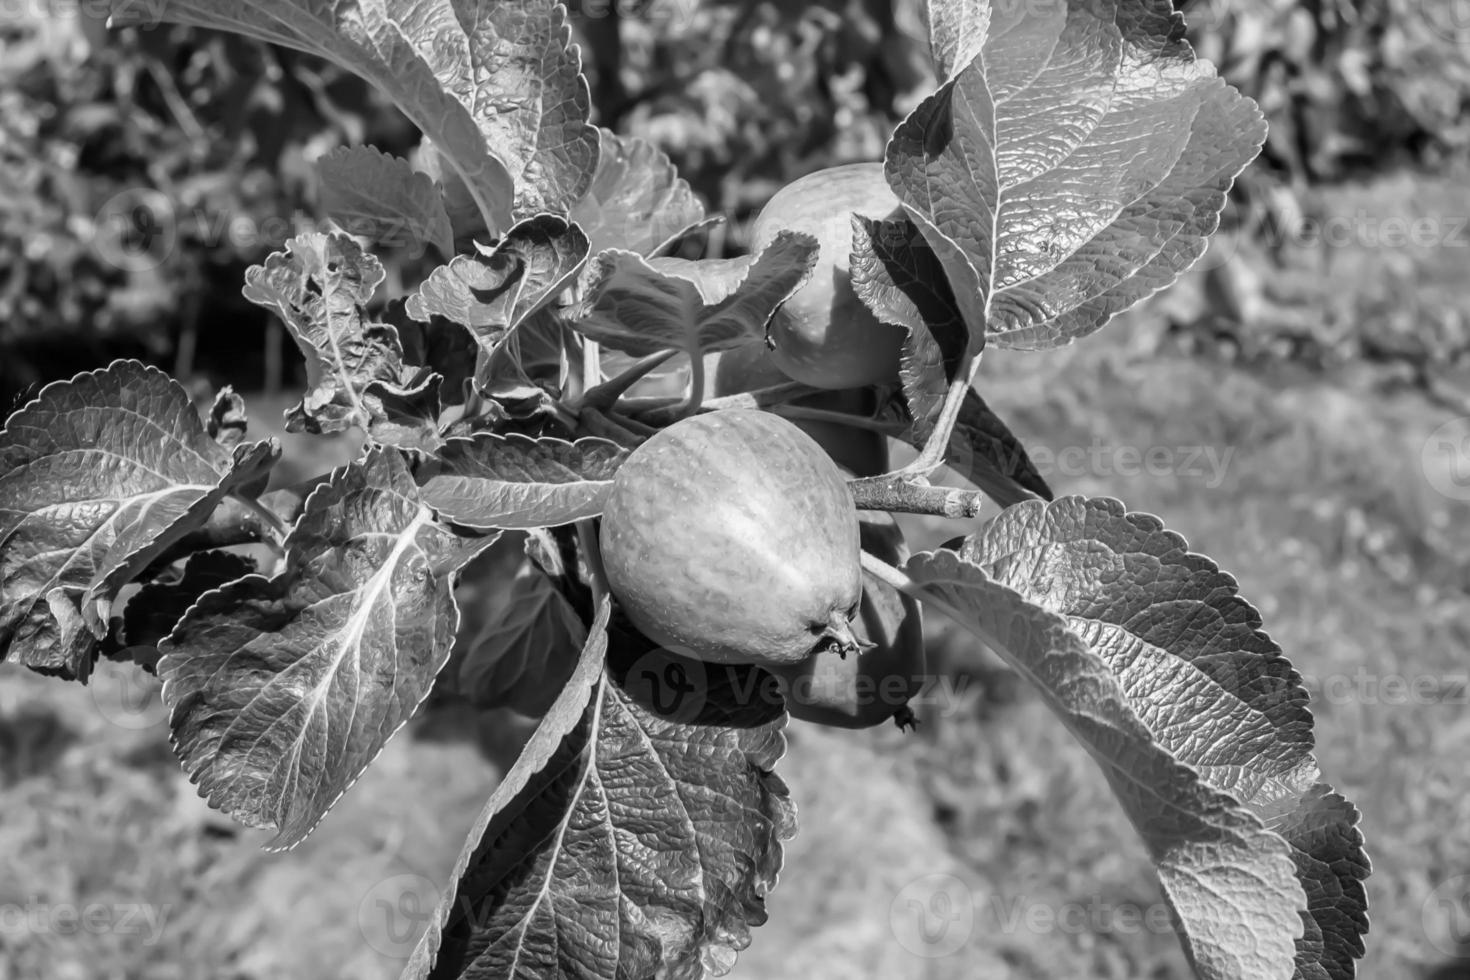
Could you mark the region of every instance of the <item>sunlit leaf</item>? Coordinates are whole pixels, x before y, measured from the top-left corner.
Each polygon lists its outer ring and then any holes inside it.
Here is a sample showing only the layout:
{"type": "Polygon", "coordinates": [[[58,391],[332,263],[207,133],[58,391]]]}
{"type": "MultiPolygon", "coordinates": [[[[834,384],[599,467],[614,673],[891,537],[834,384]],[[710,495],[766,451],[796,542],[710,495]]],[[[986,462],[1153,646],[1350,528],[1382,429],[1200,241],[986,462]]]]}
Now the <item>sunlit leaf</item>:
{"type": "Polygon", "coordinates": [[[1128,513],[1119,501],[1070,497],[1048,504],[1033,502],[1011,508],[970,539],[960,554],[982,566],[998,582],[1067,619],[1070,626],[1108,666],[1139,717],[1162,745],[1211,784],[1244,804],[1292,843],[1302,884],[1312,902],[1306,934],[1298,944],[1298,967],[1306,976],[1345,977],[1352,975],[1352,950],[1361,955],[1367,902],[1362,884],[1368,869],[1354,807],[1320,783],[1306,694],[1301,679],[1263,629],[1259,613],[1238,594],[1236,581],[1151,515],[1128,513]]]}
{"type": "Polygon", "coordinates": [[[405,365],[400,338],[392,325],[371,322],[365,308],[385,274],[380,262],[345,235],[310,234],[288,240],[285,251],[272,253],[263,265],[252,266],[245,274],[244,298],[275,312],[286,325],[306,359],[310,388],[303,401],[287,412],[287,430],[329,434],[354,427],[362,428],[373,442],[405,448],[432,449],[438,444],[437,422],[441,377],[428,370],[405,365]]]}
{"type": "Polygon", "coordinates": [[[587,239],[578,226],[554,215],[540,215],[519,223],[493,246],[476,245],[477,254],[459,257],[435,270],[408,300],[407,315],[424,322],[436,315],[468,328],[484,351],[494,353],[513,330],[552,300],[573,280],[587,256],[587,239]]]}
{"type": "Polygon", "coordinates": [[[393,450],[374,449],[362,460],[339,470],[307,500],[305,511],[287,540],[288,566],[273,578],[253,574],[203,596],[163,644],[160,666],[176,752],[209,803],[248,826],[274,829],[269,848],[291,847],[306,836],[422,702],[449,654],[459,618],[453,595],[453,574],[494,538],[464,539],[440,525],[420,498],[404,459],[393,450]]]}
{"type": "Polygon", "coordinates": [[[377,85],[433,143],[463,181],[494,232],[507,228],[517,219],[543,212],[565,213],[584,194],[596,168],[599,134],[587,121],[590,99],[563,7],[549,0],[380,0],[336,0],[330,3],[298,0],[108,0],[116,23],[154,26],[161,20],[229,31],[320,56],[377,85]]]}
{"type": "Polygon", "coordinates": [[[135,361],[118,361],[106,368],[50,385],[10,417],[0,435],[0,652],[5,660],[69,677],[88,675],[98,640],[104,636],[118,590],[189,532],[201,526],[228,492],[265,474],[280,454],[274,442],[239,445],[230,451],[210,437],[184,389],[162,372],[135,361]]]}
{"type": "Polygon", "coordinates": [[[453,233],[441,192],[429,175],[414,170],[407,161],[367,145],[336,148],[315,161],[321,180],[321,205],[333,221],[350,235],[364,237],[381,246],[420,251],[424,245],[432,245],[446,258],[454,256],[453,233]]]}
{"type": "Polygon", "coordinates": [[[1195,60],[1169,0],[1073,0],[1069,2],[1000,4],[944,3],[931,12],[931,28],[942,71],[953,76],[897,128],[885,154],[885,171],[890,183],[942,262],[974,340],[1004,347],[1056,347],[1096,330],[1117,313],[1172,282],[1202,254],[1235,177],[1258,152],[1266,131],[1258,107],[1219,79],[1210,65],[1195,60]]]}
{"type": "Polygon", "coordinates": [[[588,192],[572,209],[571,217],[587,234],[592,255],[614,247],[647,256],[672,236],[704,218],[704,208],[685,180],[679,177],[673,165],[661,150],[638,137],[623,137],[602,128],[598,168],[588,192]]]}
{"type": "Polygon", "coordinates": [[[449,520],[471,528],[535,528],[562,524],[599,515],[611,482],[628,451],[606,439],[585,438],[574,441],[487,433],[467,439],[453,439],[446,443],[423,483],[423,499],[449,520]]]}
{"type": "Polygon", "coordinates": [[[1064,616],[1026,598],[950,550],[915,556],[907,566],[912,578],[953,610],[959,623],[1000,654],[1037,687],[1045,701],[1099,763],[1114,792],[1147,847],[1181,930],[1181,939],[1200,980],[1291,980],[1296,942],[1303,934],[1304,891],[1297,881],[1290,846],[1243,803],[1211,785],[1157,737],[1106,656],[1064,616]]]}
{"type": "MultiPolygon", "coordinates": [[[[684,688],[690,702],[676,721],[662,709],[667,693],[645,678],[662,675],[668,654],[653,650],[626,664],[619,655],[606,663],[608,606],[603,602],[576,670],[523,754],[489,801],[471,834],[455,870],[456,883],[411,959],[403,978],[512,977],[695,977],[724,974],[765,916],[764,897],[772,886],[796,817],[785,784],[771,771],[785,748],[780,698],[751,698],[747,687],[765,676],[751,669],[712,665],[702,684],[684,688]]],[[[704,669],[690,660],[686,670],[704,669]]]]}

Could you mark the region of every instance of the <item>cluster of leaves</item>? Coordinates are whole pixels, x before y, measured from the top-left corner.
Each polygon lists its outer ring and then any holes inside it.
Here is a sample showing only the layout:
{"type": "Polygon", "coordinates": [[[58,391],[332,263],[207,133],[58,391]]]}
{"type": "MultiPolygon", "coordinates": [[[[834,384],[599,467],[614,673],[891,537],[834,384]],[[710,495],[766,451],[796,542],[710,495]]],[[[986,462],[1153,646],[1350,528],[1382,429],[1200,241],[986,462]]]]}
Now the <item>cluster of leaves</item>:
{"type": "MultiPolygon", "coordinates": [[[[619,465],[661,426],[690,413],[740,404],[775,410],[812,391],[794,383],[712,402],[703,398],[702,357],[759,341],[772,314],[812,272],[818,244],[787,231],[757,254],[730,259],[671,258],[712,223],[662,153],[590,123],[591,99],[563,8],[544,0],[410,0],[325,6],[293,0],[163,0],[145,12],[313,52],[375,82],[426,135],[416,163],[357,146],[324,157],[319,171],[333,216],[355,232],[301,234],[246,275],[245,297],[279,316],[306,359],[310,389],[286,417],[292,431],[366,433],[361,457],[302,486],[262,493],[278,446],[248,440],[243,404],[226,389],[203,420],[167,375],[128,360],[48,386],[10,417],[0,438],[0,649],[7,661],[82,680],[102,654],[156,665],[176,753],[208,802],[288,848],[306,837],[449,669],[483,701],[543,713],[537,732],[487,804],[406,976],[689,976],[725,972],[761,921],[796,816],[776,766],[784,747],[784,706],[759,669],[692,662],[655,647],[627,624],[601,572],[594,524],[619,465]],[[505,534],[523,535],[499,610],[455,655],[460,578],[505,534]],[[377,315],[368,306],[386,276],[371,247],[401,245],[406,234],[453,255],[377,315]],[[688,391],[671,399],[629,397],[631,383],[676,356],[692,366],[688,391]],[[608,378],[602,351],[617,351],[629,367],[608,378]]],[[[1319,780],[1303,684],[1228,576],[1153,519],[1105,499],[1049,500],[1013,437],[970,387],[983,350],[1064,346],[1170,282],[1202,253],[1233,181],[1265,139],[1257,108],[1195,59],[1166,0],[1085,0],[1039,5],[933,0],[925,22],[938,84],[891,134],[883,167],[903,211],[879,222],[854,218],[853,287],[875,314],[907,331],[902,368],[874,417],[854,417],[920,449],[914,465],[879,478],[898,500],[946,463],[1007,508],[945,548],[868,569],[940,611],[1009,660],[1096,758],[1147,846],[1195,969],[1205,979],[1348,978],[1363,947],[1365,860],[1354,807],[1319,780]]]]}

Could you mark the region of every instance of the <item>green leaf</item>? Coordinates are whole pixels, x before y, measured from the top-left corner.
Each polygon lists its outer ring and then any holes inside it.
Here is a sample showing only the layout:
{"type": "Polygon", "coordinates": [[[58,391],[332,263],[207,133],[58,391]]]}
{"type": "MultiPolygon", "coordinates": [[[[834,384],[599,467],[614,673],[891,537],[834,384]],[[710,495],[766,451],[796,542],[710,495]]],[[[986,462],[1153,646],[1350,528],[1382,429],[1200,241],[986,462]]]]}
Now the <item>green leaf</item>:
{"type": "Polygon", "coordinates": [[[569,323],[575,330],[614,349],[639,357],[669,349],[689,352],[691,359],[713,351],[727,350],[763,337],[766,324],[777,307],[806,281],[816,261],[818,246],[813,236],[785,230],[758,255],[729,259],[686,260],[668,257],[647,258],[625,250],[607,250],[594,258],[589,274],[589,308],[586,316],[569,323]]]}
{"type": "Polygon", "coordinates": [[[588,192],[572,209],[571,217],[587,234],[592,255],[614,247],[648,256],[668,239],[705,218],[703,205],[661,150],[638,137],[622,137],[602,128],[598,168],[588,192]]]}
{"type": "Polygon", "coordinates": [[[161,20],[233,32],[323,57],[378,86],[436,146],[466,185],[492,230],[508,228],[517,218],[550,211],[564,214],[582,197],[597,169],[598,131],[587,122],[590,98],[562,6],[549,0],[387,0],[371,3],[355,0],[161,0],[141,5],[133,0],[109,0],[115,23],[153,26],[161,20]]]}
{"type": "Polygon", "coordinates": [[[465,527],[523,529],[560,525],[600,515],[615,472],[629,453],[617,444],[604,439],[585,438],[570,442],[559,439],[483,433],[472,438],[448,440],[423,480],[422,499],[448,519],[465,527]]]}
{"type": "Polygon", "coordinates": [[[346,235],[306,234],[287,241],[285,252],[277,252],[246,271],[244,298],[276,313],[287,327],[307,361],[310,389],[304,399],[287,413],[287,431],[329,433],[356,427],[363,429],[374,443],[429,451],[438,445],[439,374],[404,365],[402,345],[393,326],[369,321],[366,306],[385,274],[381,264],[346,235]]]}
{"type": "Polygon", "coordinates": [[[459,617],[452,590],[455,572],[495,539],[463,539],[435,522],[431,510],[421,501],[403,457],[392,450],[374,449],[362,460],[334,472],[330,482],[313,492],[287,542],[288,566],[273,578],[250,574],[202,597],[163,643],[160,666],[176,754],[209,803],[248,826],[274,829],[270,849],[293,847],[309,833],[423,701],[450,652],[459,617]]]}
{"type": "Polygon", "coordinates": [[[117,361],[108,367],[49,385],[10,417],[0,435],[0,653],[5,661],[72,678],[86,678],[120,589],[189,532],[201,527],[227,493],[264,475],[280,455],[274,441],[225,448],[210,437],[184,389],[162,372],[135,361],[117,361]]]}
{"type": "Polygon", "coordinates": [[[407,302],[407,314],[414,319],[428,322],[435,315],[467,327],[483,350],[493,355],[506,341],[507,337],[522,323],[553,300],[574,278],[587,258],[589,243],[579,227],[548,213],[531,218],[515,226],[493,246],[476,245],[477,255],[461,256],[435,270],[407,302]]]}
{"type": "MultiPolygon", "coordinates": [[[[771,771],[785,748],[781,699],[741,697],[763,676],[749,668],[711,667],[685,718],[673,720],[657,708],[664,692],[641,678],[661,673],[669,654],[619,644],[608,654],[609,605],[603,599],[572,678],[480,816],[455,867],[456,887],[447,895],[403,975],[404,979],[468,977],[690,977],[727,972],[755,926],[765,921],[764,899],[780,867],[783,843],[794,832],[795,814],[785,784],[771,771]]],[[[696,662],[686,661],[685,669],[703,671],[696,662]]]]}
{"type": "Polygon", "coordinates": [[[431,244],[446,258],[454,256],[453,233],[440,189],[429,175],[414,170],[406,160],[386,154],[371,146],[340,147],[319,158],[316,164],[321,181],[321,203],[328,216],[350,235],[366,237],[378,245],[420,251],[424,244],[431,244]]]}
{"type": "Polygon", "coordinates": [[[957,621],[1000,654],[1035,685],[1049,706],[1100,764],[1114,792],[1148,848],[1180,927],[1182,941],[1200,980],[1291,980],[1296,942],[1303,934],[1304,896],[1286,840],[1267,829],[1261,818],[1228,794],[1209,785],[1193,767],[1178,759],[1150,728],[1150,720],[1132,700],[1092,636],[1078,631],[1066,617],[1027,599],[950,550],[913,557],[907,566],[911,578],[952,610],[957,621]]]}
{"type": "Polygon", "coordinates": [[[1298,975],[1349,978],[1367,926],[1364,881],[1368,868],[1355,808],[1321,783],[1313,754],[1312,719],[1300,678],[1264,630],[1258,612],[1237,594],[1236,581],[1150,515],[1128,513],[1119,501],[1070,497],[1046,505],[1035,501],[1009,509],[966,543],[960,554],[979,565],[996,581],[1066,619],[1070,627],[1109,668],[1132,707],[1161,744],[1213,786],[1240,801],[1291,844],[1302,885],[1308,896],[1306,932],[1297,945],[1298,975]]]}
{"type": "Polygon", "coordinates": [[[1013,349],[1062,346],[1101,327],[1111,317],[1172,282],[1202,254],[1235,177],[1259,151],[1266,132],[1258,107],[1215,76],[1213,66],[1195,60],[1169,0],[1072,0],[1066,3],[984,5],[946,2],[930,14],[941,69],[953,76],[897,128],[885,154],[886,177],[943,264],[974,340],[1013,349]]]}

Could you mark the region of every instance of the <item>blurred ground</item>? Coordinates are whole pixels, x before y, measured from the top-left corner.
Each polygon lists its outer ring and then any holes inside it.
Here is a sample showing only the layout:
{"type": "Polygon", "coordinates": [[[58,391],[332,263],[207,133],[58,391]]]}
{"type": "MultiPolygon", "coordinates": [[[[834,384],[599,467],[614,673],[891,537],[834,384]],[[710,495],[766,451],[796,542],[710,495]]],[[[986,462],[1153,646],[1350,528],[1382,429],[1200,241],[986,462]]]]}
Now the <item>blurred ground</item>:
{"type": "MultiPolygon", "coordinates": [[[[1466,495],[1455,500],[1454,462],[1425,441],[1451,414],[1411,387],[1386,388],[1361,370],[1323,374],[1178,356],[1160,337],[1162,300],[1075,348],[1053,354],[988,354],[982,390],[1033,448],[1057,492],[1113,495],[1158,515],[1235,575],[1313,691],[1320,759],[1325,776],[1362,808],[1376,873],[1368,882],[1373,923],[1361,977],[1411,979],[1448,965],[1447,923],[1436,887],[1470,871],[1467,696],[1466,495]],[[1129,472],[1131,448],[1162,462],[1155,472],[1129,472]]],[[[371,980],[395,976],[470,823],[501,770],[468,746],[423,737],[422,726],[398,737],[303,846],[286,855],[259,852],[263,835],[238,831],[203,805],[172,762],[154,688],[109,668],[87,689],[5,669],[0,684],[0,906],[48,910],[36,921],[0,916],[0,980],[371,980]],[[97,902],[107,914],[84,928],[58,911],[97,902]]],[[[800,804],[802,827],[770,904],[772,919],[735,967],[740,978],[1187,978],[1175,938],[1157,927],[1159,892],[1139,846],[1092,763],[1022,686],[939,628],[935,654],[957,671],[952,692],[931,705],[918,736],[890,730],[851,735],[795,726],[782,771],[800,804]]],[[[1366,317],[1391,265],[1407,273],[1414,297],[1436,296],[1470,314],[1463,281],[1467,253],[1444,240],[1420,251],[1344,245],[1326,261],[1282,264],[1298,289],[1366,317]]],[[[1470,209],[1454,184],[1423,186],[1397,179],[1346,191],[1328,208],[1447,219],[1470,209]]],[[[951,536],[951,529],[912,527],[919,546],[951,536]]]]}

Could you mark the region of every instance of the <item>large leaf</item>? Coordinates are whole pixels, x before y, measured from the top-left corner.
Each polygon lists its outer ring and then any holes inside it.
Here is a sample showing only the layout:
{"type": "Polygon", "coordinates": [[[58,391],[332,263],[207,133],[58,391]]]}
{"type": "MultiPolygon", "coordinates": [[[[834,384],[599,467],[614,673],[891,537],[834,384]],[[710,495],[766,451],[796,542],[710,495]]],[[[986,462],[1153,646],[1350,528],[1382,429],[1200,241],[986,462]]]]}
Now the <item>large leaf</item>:
{"type": "Polygon", "coordinates": [[[1063,3],[984,4],[972,1],[938,3],[930,21],[942,70],[954,75],[898,126],[884,156],[886,177],[943,263],[975,342],[1018,348],[1054,348],[1094,331],[1115,314],[1170,283],[1202,254],[1235,177],[1259,151],[1266,128],[1257,106],[1220,80],[1210,65],[1195,60],[1169,0],[1073,0],[1063,3]]]}
{"type": "Polygon", "coordinates": [[[1070,627],[1109,666],[1133,708],[1161,744],[1210,783],[1251,808],[1269,826],[1280,831],[1296,849],[1302,883],[1312,901],[1306,934],[1298,944],[1298,969],[1303,976],[1350,977],[1367,927],[1364,880],[1368,867],[1354,807],[1319,783],[1307,697],[1298,675],[1263,629],[1258,612],[1237,594],[1236,582],[1206,557],[1189,552],[1185,541],[1150,515],[1128,513],[1117,500],[1070,498],[1047,505],[1036,501],[1011,508],[970,539],[960,553],[997,581],[1067,620],[1070,627]]]}
{"type": "Polygon", "coordinates": [[[304,513],[287,539],[288,567],[273,578],[251,574],[203,596],[162,645],[160,668],[176,753],[208,802],[249,826],[275,829],[269,848],[291,847],[306,836],[421,703],[449,654],[458,622],[452,579],[457,570],[494,539],[462,539],[438,524],[419,496],[404,459],[393,450],[374,449],[362,460],[339,470],[308,499],[304,513]]]}
{"type": "Polygon", "coordinates": [[[229,451],[210,437],[184,389],[162,372],[133,361],[118,361],[106,368],[49,385],[10,417],[0,435],[0,656],[39,670],[82,679],[89,673],[97,640],[106,635],[112,605],[120,589],[187,533],[201,526],[228,492],[264,474],[280,454],[275,443],[242,444],[229,451]]]}
{"type": "Polygon", "coordinates": [[[617,444],[604,439],[586,438],[571,442],[553,438],[534,439],[518,435],[501,436],[487,433],[467,439],[449,440],[423,483],[423,499],[454,523],[477,528],[531,528],[553,526],[599,515],[615,472],[629,453],[617,444]]]}
{"type": "Polygon", "coordinates": [[[803,233],[784,231],[757,255],[733,259],[693,261],[668,257],[647,258],[630,251],[610,250],[595,256],[590,274],[588,314],[570,325],[587,336],[621,352],[641,356],[669,349],[685,351],[694,359],[707,352],[727,350],[761,338],[772,313],[809,277],[819,251],[814,237],[803,233]]]}
{"type": "Polygon", "coordinates": [[[614,247],[647,256],[672,236],[704,218],[704,208],[685,180],[679,177],[673,165],[660,149],[636,137],[622,137],[602,128],[599,166],[586,196],[573,207],[571,217],[587,234],[592,255],[614,247]]]}
{"type": "Polygon", "coordinates": [[[153,24],[165,20],[239,33],[324,57],[379,86],[429,139],[465,182],[493,230],[508,228],[514,219],[546,211],[565,213],[586,191],[596,167],[599,134],[587,121],[590,99],[562,7],[551,0],[376,0],[334,0],[330,4],[311,0],[109,0],[116,22],[153,24]]]}
{"type": "Polygon", "coordinates": [[[1210,785],[1156,736],[1103,654],[1065,618],[991,579],[981,567],[944,550],[915,556],[908,565],[910,576],[947,606],[956,620],[995,650],[1033,682],[1054,712],[1099,762],[1113,790],[1147,846],[1179,924],[1185,948],[1201,980],[1290,980],[1297,940],[1303,936],[1304,892],[1295,878],[1291,847],[1244,804],[1210,785]]]}
{"type": "Polygon", "coordinates": [[[322,206],[329,216],[349,234],[368,238],[376,244],[420,252],[425,244],[433,245],[445,258],[454,256],[453,232],[441,191],[429,175],[414,170],[406,160],[386,154],[371,146],[340,147],[316,160],[320,177],[322,206]]]}
{"type": "Polygon", "coordinates": [[[604,599],[572,679],[480,816],[456,867],[457,882],[409,963],[403,978],[691,978],[727,972],[753,926],[765,921],[764,897],[776,880],[784,842],[794,832],[794,807],[773,767],[785,749],[781,700],[740,696],[758,676],[749,668],[681,666],[706,675],[684,721],[672,720],[653,704],[664,700],[660,688],[641,679],[650,674],[662,676],[670,655],[653,650],[628,662],[619,654],[604,667],[609,608],[604,599]]]}
{"type": "Polygon", "coordinates": [[[519,223],[492,247],[476,244],[477,255],[461,256],[435,270],[407,302],[407,314],[424,322],[437,315],[468,328],[486,353],[495,353],[514,329],[557,297],[558,293],[573,280],[588,255],[587,239],[578,226],[553,215],[541,215],[519,223]]]}
{"type": "Polygon", "coordinates": [[[335,432],[358,426],[375,442],[404,448],[433,449],[439,442],[437,423],[441,377],[428,370],[404,365],[401,341],[392,325],[370,322],[365,308],[385,274],[382,265],[347,235],[310,233],[288,240],[285,251],[271,254],[264,263],[246,270],[244,298],[275,312],[287,326],[306,360],[311,391],[286,414],[288,431],[335,432]]]}

